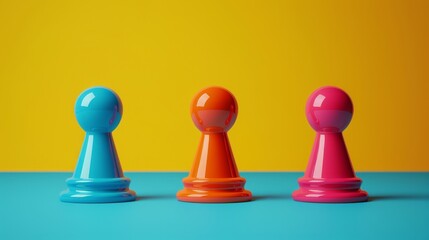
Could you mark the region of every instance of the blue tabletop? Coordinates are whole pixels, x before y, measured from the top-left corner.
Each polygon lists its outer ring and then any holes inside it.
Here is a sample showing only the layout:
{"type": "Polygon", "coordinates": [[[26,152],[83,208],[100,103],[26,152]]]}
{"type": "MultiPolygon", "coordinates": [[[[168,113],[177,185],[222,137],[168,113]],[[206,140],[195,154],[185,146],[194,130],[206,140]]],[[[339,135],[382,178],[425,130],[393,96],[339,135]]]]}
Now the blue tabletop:
{"type": "Polygon", "coordinates": [[[354,239],[429,239],[429,173],[357,173],[363,180],[362,188],[370,193],[370,201],[361,203],[335,204],[306,203],[293,201],[290,194],[298,187],[296,181],[303,173],[241,173],[247,180],[246,188],[253,192],[254,200],[250,202],[222,204],[205,204],[178,202],[175,197],[176,192],[182,188],[181,180],[187,173],[125,173],[131,180],[131,189],[135,190],[140,198],[134,202],[106,204],[82,204],[64,203],[59,201],[59,193],[66,189],[65,179],[71,176],[71,173],[0,173],[0,239],[188,239],[354,239]]]}

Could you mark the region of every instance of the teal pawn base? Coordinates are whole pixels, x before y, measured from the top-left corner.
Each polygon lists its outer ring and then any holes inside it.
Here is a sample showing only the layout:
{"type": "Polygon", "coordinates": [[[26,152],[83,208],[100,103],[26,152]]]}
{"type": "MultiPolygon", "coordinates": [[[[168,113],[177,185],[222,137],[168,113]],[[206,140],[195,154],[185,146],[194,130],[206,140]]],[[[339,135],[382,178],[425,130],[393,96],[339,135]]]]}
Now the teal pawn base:
{"type": "Polygon", "coordinates": [[[61,193],[60,200],[64,202],[81,203],[107,203],[122,202],[133,201],[137,198],[135,192],[129,189],[130,179],[124,177],[122,178],[109,178],[87,179],[81,179],[71,178],[67,179],[68,190],[61,193]]]}

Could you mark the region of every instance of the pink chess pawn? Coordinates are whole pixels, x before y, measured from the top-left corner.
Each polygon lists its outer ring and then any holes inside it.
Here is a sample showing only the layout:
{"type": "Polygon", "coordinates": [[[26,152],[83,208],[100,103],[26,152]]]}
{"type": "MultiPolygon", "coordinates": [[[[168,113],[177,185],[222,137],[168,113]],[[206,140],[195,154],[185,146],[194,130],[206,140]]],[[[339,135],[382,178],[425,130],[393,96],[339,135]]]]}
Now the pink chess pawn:
{"type": "Polygon", "coordinates": [[[334,87],[322,87],[313,92],[307,102],[306,107],[306,117],[313,129],[317,132],[316,137],[305,174],[298,181],[300,189],[295,191],[292,195],[293,199],[297,201],[335,203],[368,201],[368,194],[360,189],[362,181],[355,175],[347,150],[342,133],[343,130],[347,127],[351,120],[353,112],[353,105],[349,96],[341,89],[334,87]]]}

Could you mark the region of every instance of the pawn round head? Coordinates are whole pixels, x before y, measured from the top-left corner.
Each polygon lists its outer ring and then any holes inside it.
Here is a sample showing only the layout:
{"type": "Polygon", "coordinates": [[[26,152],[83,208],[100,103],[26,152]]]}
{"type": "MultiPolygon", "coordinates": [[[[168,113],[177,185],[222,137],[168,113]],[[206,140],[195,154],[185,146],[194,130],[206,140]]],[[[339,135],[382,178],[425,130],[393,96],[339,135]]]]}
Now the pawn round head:
{"type": "Polygon", "coordinates": [[[347,93],[336,87],[323,87],[314,91],[309,98],[306,105],[306,117],[313,129],[319,132],[342,132],[347,127],[351,120],[353,113],[353,105],[351,100],[347,93]]]}
{"type": "Polygon", "coordinates": [[[207,132],[226,132],[232,127],[237,117],[238,109],[237,101],[231,92],[221,87],[210,87],[200,91],[200,92],[196,94],[191,103],[191,115],[194,123],[200,131],[207,132]]]}
{"type": "Polygon", "coordinates": [[[80,94],[75,104],[75,115],[80,126],[87,132],[112,132],[118,125],[122,116],[122,104],[118,95],[110,89],[103,87],[94,87],[86,90],[80,94]]]}

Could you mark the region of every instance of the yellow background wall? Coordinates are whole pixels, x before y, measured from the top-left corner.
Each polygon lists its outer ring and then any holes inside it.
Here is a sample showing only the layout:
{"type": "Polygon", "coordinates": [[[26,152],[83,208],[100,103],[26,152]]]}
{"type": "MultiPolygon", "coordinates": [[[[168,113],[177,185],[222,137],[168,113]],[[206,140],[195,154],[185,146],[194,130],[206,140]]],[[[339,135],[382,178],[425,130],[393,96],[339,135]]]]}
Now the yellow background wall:
{"type": "Polygon", "coordinates": [[[344,136],[356,171],[429,171],[428,144],[429,88],[429,1],[389,0],[345,1],[281,1],[229,1],[157,1],[8,1],[0,1],[0,100],[2,108],[0,120],[0,171],[74,170],[84,135],[73,115],[74,102],[81,91],[90,86],[102,85],[115,89],[124,103],[124,116],[114,136],[123,168],[128,171],[159,171],[190,170],[200,135],[191,120],[188,108],[193,95],[205,86],[222,85],[234,92],[239,104],[239,116],[229,135],[239,170],[283,170],[304,171],[315,134],[306,121],[304,111],[306,99],[313,90],[324,85],[336,85],[347,91],[354,101],[355,115],[344,136]]]}

